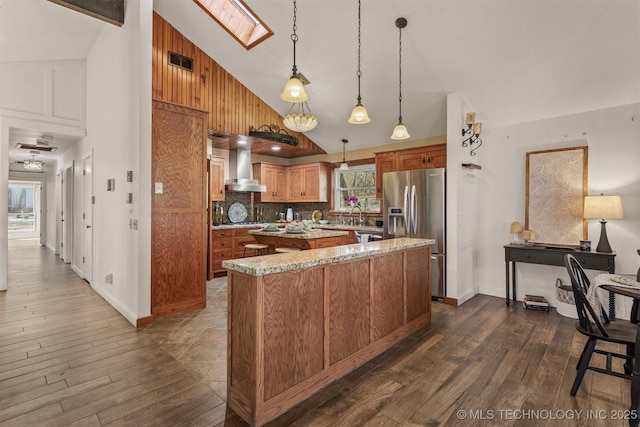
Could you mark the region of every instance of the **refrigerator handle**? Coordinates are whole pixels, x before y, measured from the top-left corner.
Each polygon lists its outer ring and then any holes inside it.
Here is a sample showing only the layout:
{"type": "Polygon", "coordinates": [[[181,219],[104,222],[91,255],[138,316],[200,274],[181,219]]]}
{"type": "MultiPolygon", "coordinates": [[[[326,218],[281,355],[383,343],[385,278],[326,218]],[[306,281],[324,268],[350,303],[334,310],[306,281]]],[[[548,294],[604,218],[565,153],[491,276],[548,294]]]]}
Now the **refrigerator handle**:
{"type": "Polygon", "coordinates": [[[416,189],[415,185],[412,186],[411,195],[411,220],[413,228],[413,237],[416,237],[418,224],[417,211],[417,198],[416,189]]]}
{"type": "Polygon", "coordinates": [[[410,224],[409,219],[410,217],[408,209],[409,195],[409,187],[405,185],[404,194],[404,208],[403,212],[404,216],[405,228],[407,232],[410,232],[410,224]]]}

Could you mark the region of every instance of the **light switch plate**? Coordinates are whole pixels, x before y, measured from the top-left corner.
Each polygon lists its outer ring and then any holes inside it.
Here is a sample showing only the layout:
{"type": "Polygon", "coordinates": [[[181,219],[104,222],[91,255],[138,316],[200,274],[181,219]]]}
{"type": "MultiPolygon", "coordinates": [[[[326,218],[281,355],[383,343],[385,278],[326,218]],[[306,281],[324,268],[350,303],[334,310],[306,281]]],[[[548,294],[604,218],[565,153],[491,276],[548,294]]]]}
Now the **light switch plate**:
{"type": "Polygon", "coordinates": [[[163,194],[163,186],[162,182],[156,182],[155,185],[154,190],[155,194],[163,194]]]}

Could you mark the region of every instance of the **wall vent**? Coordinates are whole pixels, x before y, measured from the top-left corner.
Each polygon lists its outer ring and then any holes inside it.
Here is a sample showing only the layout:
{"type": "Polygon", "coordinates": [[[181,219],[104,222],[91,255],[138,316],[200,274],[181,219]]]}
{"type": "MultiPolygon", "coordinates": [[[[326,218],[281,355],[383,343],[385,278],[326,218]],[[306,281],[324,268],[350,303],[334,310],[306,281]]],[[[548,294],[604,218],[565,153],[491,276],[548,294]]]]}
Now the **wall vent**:
{"type": "Polygon", "coordinates": [[[193,72],[193,59],[179,54],[174,52],[168,51],[169,61],[170,64],[192,72],[193,72]]]}

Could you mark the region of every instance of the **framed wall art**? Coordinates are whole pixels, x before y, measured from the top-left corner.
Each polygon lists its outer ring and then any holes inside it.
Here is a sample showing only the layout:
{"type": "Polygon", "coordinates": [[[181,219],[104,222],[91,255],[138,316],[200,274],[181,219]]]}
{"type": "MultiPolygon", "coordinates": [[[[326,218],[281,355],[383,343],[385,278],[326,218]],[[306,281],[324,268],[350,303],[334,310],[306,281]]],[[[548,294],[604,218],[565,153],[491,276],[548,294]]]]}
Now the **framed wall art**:
{"type": "Polygon", "coordinates": [[[584,146],[531,152],[526,153],[526,169],[525,228],[536,232],[536,243],[541,244],[572,247],[578,247],[581,240],[587,240],[587,221],[583,219],[583,208],[584,198],[588,193],[588,147],[584,146]]]}

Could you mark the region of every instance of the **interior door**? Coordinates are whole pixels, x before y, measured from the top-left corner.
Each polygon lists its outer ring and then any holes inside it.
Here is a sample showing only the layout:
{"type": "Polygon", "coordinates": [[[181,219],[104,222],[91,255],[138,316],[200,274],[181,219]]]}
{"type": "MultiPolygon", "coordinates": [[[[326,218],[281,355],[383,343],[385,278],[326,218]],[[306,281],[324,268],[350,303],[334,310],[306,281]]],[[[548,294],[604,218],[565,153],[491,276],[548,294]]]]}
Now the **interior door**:
{"type": "Polygon", "coordinates": [[[83,158],[83,182],[82,191],[83,211],[82,215],[83,231],[83,278],[90,283],[92,282],[92,254],[93,250],[92,237],[93,230],[92,225],[93,187],[92,165],[93,163],[91,152],[83,158]]]}
{"type": "Polygon", "coordinates": [[[66,263],[72,263],[73,233],[73,161],[64,170],[62,174],[61,188],[62,190],[62,209],[61,213],[62,231],[61,254],[61,259],[66,263]]]}

